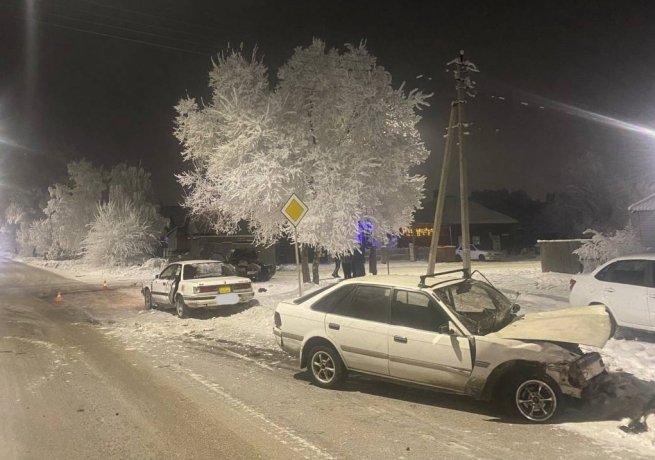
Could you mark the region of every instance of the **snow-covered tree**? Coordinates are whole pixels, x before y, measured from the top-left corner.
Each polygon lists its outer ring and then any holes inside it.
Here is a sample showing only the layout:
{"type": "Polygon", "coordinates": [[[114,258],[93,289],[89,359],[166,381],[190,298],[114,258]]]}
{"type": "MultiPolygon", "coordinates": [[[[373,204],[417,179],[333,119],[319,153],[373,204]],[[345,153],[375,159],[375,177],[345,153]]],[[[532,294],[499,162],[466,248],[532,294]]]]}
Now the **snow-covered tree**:
{"type": "Polygon", "coordinates": [[[83,243],[86,259],[94,265],[123,265],[144,255],[151,254],[158,243],[159,237],[159,232],[153,229],[153,222],[131,201],[116,202],[111,200],[106,203],[98,205],[95,218],[89,226],[89,232],[83,243]]]}
{"type": "Polygon", "coordinates": [[[151,201],[151,187],[150,174],[140,167],[120,164],[110,170],[107,175],[109,195],[109,202],[98,204],[95,215],[83,243],[85,258],[95,265],[121,265],[145,255],[152,254],[158,243],[160,234],[166,224],[164,218],[158,214],[157,208],[151,201]]]}
{"type": "Polygon", "coordinates": [[[88,225],[92,222],[97,206],[101,199],[105,186],[103,179],[102,171],[85,160],[68,163],[68,170],[69,180],[67,184],[58,183],[48,188],[50,198],[44,211],[47,217],[49,225],[52,230],[52,245],[48,252],[48,257],[55,258],[65,258],[77,256],[81,253],[82,243],[86,235],[88,225]]]}
{"type": "Polygon", "coordinates": [[[203,104],[190,97],[179,101],[176,134],[183,147],[182,157],[193,164],[193,169],[179,176],[179,180],[188,192],[185,203],[195,214],[209,217],[218,232],[235,232],[240,221],[246,220],[259,243],[271,243],[291,229],[279,211],[294,191],[310,209],[298,229],[299,243],[322,247],[334,254],[352,250],[356,246],[359,221],[373,222],[373,236],[382,239],[410,223],[422,197],[424,177],[409,174],[409,168],[424,161],[428,154],[415,126],[421,118],[417,112],[429,97],[418,91],[392,87],[392,75],[379,65],[363,43],[358,46],[346,45],[345,50],[327,49],[324,42],[315,39],[307,48],[296,48],[288,62],[279,69],[277,87],[271,88],[266,67],[254,52],[251,58],[233,50],[219,56],[210,73],[211,99],[203,104]]]}
{"type": "Polygon", "coordinates": [[[641,252],[643,248],[640,243],[636,229],[629,223],[624,229],[618,230],[611,234],[604,234],[594,230],[588,229],[583,233],[592,235],[591,239],[583,243],[581,247],[572,252],[578,255],[583,265],[585,273],[592,271],[597,267],[606,262],[614,258],[641,252]]]}

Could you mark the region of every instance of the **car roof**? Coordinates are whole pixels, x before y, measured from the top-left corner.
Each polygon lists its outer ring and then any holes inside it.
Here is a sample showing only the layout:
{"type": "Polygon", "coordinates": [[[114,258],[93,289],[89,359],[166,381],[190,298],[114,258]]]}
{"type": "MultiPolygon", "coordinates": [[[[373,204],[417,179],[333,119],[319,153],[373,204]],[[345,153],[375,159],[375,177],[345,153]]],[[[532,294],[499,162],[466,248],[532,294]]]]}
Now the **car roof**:
{"type": "Polygon", "coordinates": [[[639,254],[635,254],[623,256],[612,259],[606,263],[610,263],[615,261],[624,260],[632,260],[636,259],[651,260],[655,260],[655,253],[641,253],[639,254]]]}
{"type": "Polygon", "coordinates": [[[225,262],[220,261],[216,260],[204,259],[191,259],[193,260],[188,260],[174,261],[169,263],[168,265],[178,264],[183,265],[195,264],[200,263],[218,263],[225,264],[225,262]]]}
{"type": "MultiPolygon", "coordinates": [[[[420,279],[418,275],[371,275],[367,276],[347,279],[339,283],[339,285],[352,284],[371,284],[390,287],[419,288],[420,279]]],[[[436,277],[431,279],[433,285],[435,281],[440,285],[450,284],[454,282],[458,282],[464,279],[460,277],[454,277],[441,277],[438,281],[436,277]]]]}

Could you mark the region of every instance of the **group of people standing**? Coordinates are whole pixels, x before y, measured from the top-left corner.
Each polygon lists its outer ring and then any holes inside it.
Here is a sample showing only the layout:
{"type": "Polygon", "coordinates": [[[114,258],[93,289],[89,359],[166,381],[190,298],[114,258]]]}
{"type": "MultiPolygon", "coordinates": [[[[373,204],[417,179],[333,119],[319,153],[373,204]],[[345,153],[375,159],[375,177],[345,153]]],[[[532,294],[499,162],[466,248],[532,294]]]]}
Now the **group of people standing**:
{"type": "Polygon", "coordinates": [[[333,277],[339,277],[339,271],[342,267],[344,279],[348,279],[354,277],[366,276],[365,263],[365,248],[355,250],[352,254],[348,254],[341,256],[337,256],[335,259],[335,268],[332,274],[333,277]]]}

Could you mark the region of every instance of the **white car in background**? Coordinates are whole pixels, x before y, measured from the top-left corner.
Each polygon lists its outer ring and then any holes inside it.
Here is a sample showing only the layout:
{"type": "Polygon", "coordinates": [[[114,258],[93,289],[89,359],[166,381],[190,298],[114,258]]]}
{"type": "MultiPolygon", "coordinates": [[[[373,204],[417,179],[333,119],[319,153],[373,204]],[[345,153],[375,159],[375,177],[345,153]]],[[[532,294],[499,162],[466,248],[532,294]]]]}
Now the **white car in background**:
{"type": "Polygon", "coordinates": [[[562,394],[580,398],[582,390],[605,369],[598,352],[583,353],[578,345],[584,344],[602,348],[611,335],[612,329],[608,314],[603,307],[581,307],[518,316],[518,306],[489,284],[472,278],[462,269],[429,276],[393,276],[381,276],[349,279],[279,304],[274,315],[274,334],[280,347],[297,358],[300,369],[307,368],[314,384],[325,389],[337,386],[350,370],[402,382],[424,385],[452,393],[470,395],[479,399],[503,398],[517,415],[534,422],[544,422],[550,419],[562,405],[562,394]],[[463,277],[444,276],[458,271],[464,273],[463,277]],[[428,286],[426,278],[437,278],[428,286]]]}
{"type": "Polygon", "coordinates": [[[575,275],[570,282],[570,294],[569,301],[572,306],[591,305],[604,305],[608,310],[616,325],[627,328],[649,331],[655,331],[655,254],[644,254],[621,257],[614,259],[602,265],[589,274],[575,275]]]}
{"type": "MultiPolygon", "coordinates": [[[[484,261],[486,260],[493,261],[501,260],[505,258],[505,254],[500,251],[487,250],[478,248],[475,244],[471,244],[470,247],[471,260],[475,260],[484,261]]],[[[457,261],[463,261],[463,248],[460,244],[455,251],[457,261]]]]}
{"type": "Polygon", "coordinates": [[[180,319],[188,317],[190,310],[199,308],[214,309],[232,305],[249,303],[254,297],[254,293],[250,279],[236,276],[234,267],[228,264],[213,260],[189,260],[169,264],[152,280],[144,284],[142,291],[146,308],[153,308],[157,306],[164,308],[175,308],[180,319]]]}

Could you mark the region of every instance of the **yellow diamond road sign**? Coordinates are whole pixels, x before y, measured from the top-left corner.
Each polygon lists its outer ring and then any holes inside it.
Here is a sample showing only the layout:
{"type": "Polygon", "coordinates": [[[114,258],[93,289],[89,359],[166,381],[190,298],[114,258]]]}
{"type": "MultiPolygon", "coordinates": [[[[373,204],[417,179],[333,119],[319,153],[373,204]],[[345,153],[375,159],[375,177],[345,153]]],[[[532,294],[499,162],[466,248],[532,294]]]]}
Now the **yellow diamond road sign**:
{"type": "Polygon", "coordinates": [[[307,206],[294,194],[293,194],[287,202],[282,209],[282,213],[285,215],[292,225],[297,226],[300,222],[308,210],[307,206]]]}

